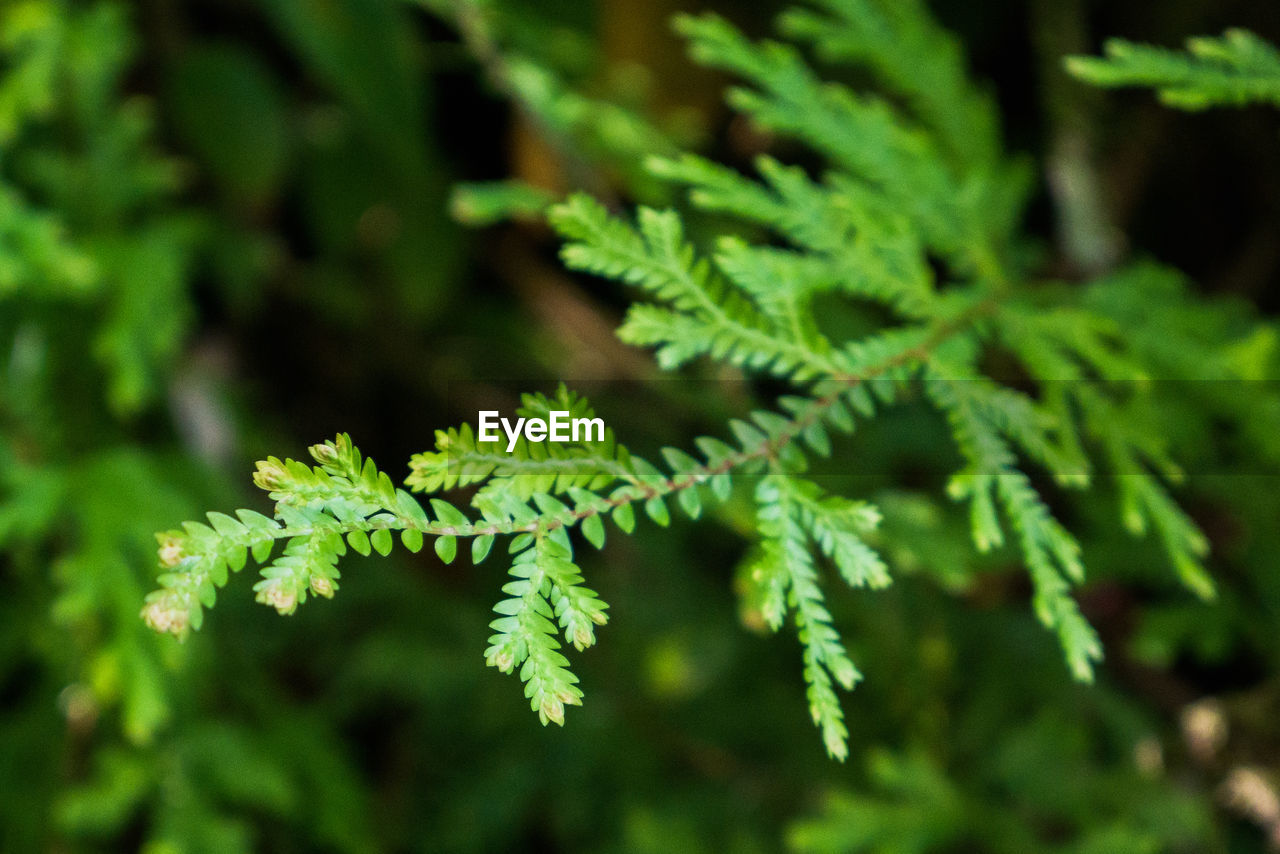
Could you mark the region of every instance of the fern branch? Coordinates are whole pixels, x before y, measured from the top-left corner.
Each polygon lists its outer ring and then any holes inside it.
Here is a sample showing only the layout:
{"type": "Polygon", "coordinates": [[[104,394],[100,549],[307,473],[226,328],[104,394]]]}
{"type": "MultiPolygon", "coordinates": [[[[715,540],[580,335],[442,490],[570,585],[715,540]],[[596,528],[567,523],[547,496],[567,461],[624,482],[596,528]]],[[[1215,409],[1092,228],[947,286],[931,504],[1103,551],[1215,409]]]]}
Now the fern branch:
{"type": "Polygon", "coordinates": [[[829,755],[841,761],[847,756],[847,732],[833,681],[849,691],[861,677],[845,650],[826,607],[795,500],[797,488],[789,476],[772,473],[760,481],[756,491],[760,530],[765,539],[759,572],[772,577],[773,589],[779,593],[785,590],[803,648],[803,670],[812,719],[821,731],[829,755]]]}
{"type": "Polygon", "coordinates": [[[641,208],[638,217],[639,232],[609,215],[600,203],[580,193],[552,209],[549,220],[568,241],[560,254],[568,267],[618,279],[643,288],[685,315],[685,326],[653,334],[662,328],[645,324],[646,316],[641,312],[638,322],[625,323],[619,335],[632,343],[667,345],[658,357],[669,368],[695,354],[709,352],[755,367],[771,366],[777,373],[802,379],[833,372],[834,367],[824,354],[800,342],[773,335],[768,321],[744,293],[731,287],[702,260],[684,240],[679,218],[674,212],[641,208]]]}
{"type": "Polygon", "coordinates": [[[1230,29],[1220,38],[1203,37],[1188,39],[1186,53],[1115,39],[1106,42],[1104,58],[1076,56],[1067,58],[1066,67],[1071,74],[1091,84],[1107,87],[1141,86],[1155,88],[1162,102],[1170,106],[1188,110],[1200,110],[1215,106],[1243,106],[1258,102],[1280,107],[1280,50],[1246,30],[1230,29]]]}
{"type": "MultiPolygon", "coordinates": [[[[1011,430],[994,416],[990,401],[983,401],[971,382],[931,376],[925,383],[930,398],[946,413],[961,452],[969,467],[952,481],[950,492],[956,499],[970,499],[974,542],[982,552],[1002,544],[1003,538],[992,495],[996,494],[1004,511],[1019,536],[1019,544],[1034,586],[1034,609],[1041,622],[1056,633],[1071,669],[1077,680],[1092,681],[1094,662],[1101,659],[1102,649],[1095,632],[1081,614],[1069,590],[1084,579],[1077,541],[1051,514],[1025,474],[1016,468],[1016,456],[1001,433],[1011,433],[1025,441],[1021,428],[1011,430]]],[[[1032,442],[1029,447],[1048,446],[1045,442],[1032,442]]]]}
{"type": "Polygon", "coordinates": [[[511,598],[500,601],[493,609],[501,616],[490,625],[496,631],[485,654],[487,664],[509,674],[519,667],[520,678],[526,685],[525,694],[544,725],[550,722],[563,726],[565,705],[581,705],[582,691],[577,686],[578,679],[569,669],[569,662],[559,650],[555,620],[563,627],[567,639],[581,650],[594,643],[594,627],[607,623],[604,605],[593,592],[581,586],[582,576],[571,560],[569,550],[548,537],[539,534],[531,546],[517,554],[510,573],[515,579],[502,588],[511,598]]]}
{"type": "MultiPolygon", "coordinates": [[[[819,80],[792,46],[771,42],[754,44],[721,17],[677,17],[677,29],[690,40],[692,54],[698,62],[736,73],[756,87],[731,89],[730,101],[764,128],[794,137],[818,151],[850,178],[884,199],[888,209],[903,211],[929,248],[986,278],[999,278],[1001,268],[992,244],[991,218],[982,215],[983,205],[989,201],[980,181],[970,182],[950,170],[930,134],[908,121],[882,99],[856,94],[843,86],[819,80]]],[[[1002,226],[1008,217],[993,218],[1002,226]]]]}
{"type": "MultiPolygon", "coordinates": [[[[927,356],[930,351],[992,308],[984,301],[938,326],[924,341],[865,368],[856,375],[837,375],[817,386],[814,399],[798,399],[791,418],[774,416],[768,433],[748,427],[742,448],[715,445],[707,462],[691,465],[679,473],[664,477],[651,470],[637,482],[621,485],[606,497],[579,490],[576,505],[538,514],[517,498],[505,507],[485,505],[482,519],[474,521],[442,499],[431,499],[434,520],[408,492],[395,489],[370,461],[363,462],[346,434],[310,449],[320,467],[272,458],[260,464],[254,480],[276,500],[276,520],[242,509],[238,520],[217,512],[209,514],[210,525],[194,522],[160,536],[160,565],[169,571],[159,577],[160,589],[148,595],[142,616],[152,628],[184,637],[202,621],[202,608],[213,605],[217,588],[226,585],[229,571],[243,568],[250,550],[255,560],[266,561],[276,540],[325,537],[333,548],[335,532],[364,554],[371,542],[381,554],[392,548],[390,531],[400,531],[403,544],[413,552],[421,548],[424,534],[449,543],[455,538],[479,538],[486,543],[482,556],[496,535],[528,535],[568,528],[611,513],[618,524],[630,527],[630,505],[642,501],[652,516],[663,514],[662,499],[714,483],[730,472],[773,458],[786,457],[796,439],[813,433],[824,420],[843,424],[849,418],[844,399],[867,382],[927,356]]],[[[306,588],[297,584],[297,603],[305,600],[306,588]]]]}
{"type": "Polygon", "coordinates": [[[990,96],[974,85],[967,72],[959,39],[946,31],[924,11],[922,0],[815,0],[821,11],[800,8],[790,10],[782,17],[782,28],[788,35],[814,43],[821,57],[831,61],[852,61],[869,68],[892,89],[905,95],[916,113],[933,128],[955,163],[966,168],[993,169],[1000,161],[999,126],[990,96]]]}

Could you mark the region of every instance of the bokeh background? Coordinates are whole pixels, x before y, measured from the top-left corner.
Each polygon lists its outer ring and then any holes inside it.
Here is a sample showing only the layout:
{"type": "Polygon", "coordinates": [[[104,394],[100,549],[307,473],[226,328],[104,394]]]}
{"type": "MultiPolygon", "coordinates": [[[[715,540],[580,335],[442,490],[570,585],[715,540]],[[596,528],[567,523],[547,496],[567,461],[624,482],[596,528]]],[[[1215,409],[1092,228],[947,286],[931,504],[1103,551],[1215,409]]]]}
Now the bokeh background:
{"type": "MultiPolygon", "coordinates": [[[[607,399],[613,428],[636,449],[685,443],[775,390],[712,373],[689,385],[660,379],[649,358],[611,337],[628,296],[612,284],[566,275],[536,217],[490,223],[493,198],[464,185],[517,178],[553,194],[584,187],[616,204],[673,201],[638,170],[639,153],[690,147],[744,168],[757,153],[794,154],[732,115],[720,98],[726,79],[691,65],[667,23],[674,11],[712,9],[762,35],[781,5],[747,0],[422,0],[0,0],[0,849],[7,852],[472,851],[1264,852],[1280,844],[1280,492],[1274,479],[1217,461],[1178,492],[1213,541],[1219,599],[1203,604],[1173,585],[1152,545],[1116,533],[1106,498],[1069,510],[1093,576],[1081,604],[1106,641],[1108,658],[1097,686],[1072,683],[1053,638],[1035,623],[1014,552],[974,558],[961,514],[942,499],[948,436],[926,410],[903,406],[846,451],[890,462],[835,486],[882,503],[896,584],[886,592],[835,595],[835,617],[866,680],[844,702],[852,738],[848,763],[830,763],[808,721],[795,639],[768,636],[732,592],[751,509],[731,503],[719,517],[615,538],[583,568],[613,609],[599,646],[575,658],[588,697],[563,729],[539,727],[515,680],[482,667],[487,625],[503,579],[497,564],[441,566],[432,553],[344,561],[342,592],[284,619],[252,601],[250,577],[236,579],[186,645],[147,632],[137,615],[156,573],[154,533],[211,509],[270,506],[249,484],[254,459],[290,455],[343,430],[393,475],[443,427],[472,419],[479,405],[511,411],[518,391],[580,379],[607,399]]],[[[1060,59],[1117,36],[1168,45],[1236,25],[1280,41],[1280,8],[1271,0],[997,0],[930,6],[958,36],[1002,108],[1007,142],[1041,177],[1025,220],[1044,275],[1074,278],[1146,255],[1182,268],[1202,290],[1274,313],[1280,296],[1280,114],[1263,109],[1186,115],[1161,108],[1148,93],[1095,92],[1063,75],[1060,59]]]]}

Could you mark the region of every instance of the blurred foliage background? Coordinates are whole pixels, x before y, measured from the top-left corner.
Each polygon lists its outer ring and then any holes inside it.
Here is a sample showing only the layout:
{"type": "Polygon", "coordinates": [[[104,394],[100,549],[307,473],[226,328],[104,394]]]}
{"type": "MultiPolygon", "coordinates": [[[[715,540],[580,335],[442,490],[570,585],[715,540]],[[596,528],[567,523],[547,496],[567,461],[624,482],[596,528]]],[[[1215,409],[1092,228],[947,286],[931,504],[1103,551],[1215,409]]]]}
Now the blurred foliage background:
{"type": "MultiPolygon", "coordinates": [[[[1280,491],[1269,477],[1242,473],[1194,476],[1180,497],[1212,538],[1220,598],[1204,605],[1160,578],[1146,545],[1075,517],[1095,580],[1081,598],[1109,653],[1099,685],[1072,684],[1052,637],[1036,626],[1011,554],[973,566],[963,515],[936,498],[946,435],[909,408],[860,439],[862,453],[912,434],[918,453],[857,484],[889,508],[898,584],[874,597],[843,594],[832,605],[866,680],[847,701],[852,758],[829,763],[806,718],[796,651],[740,616],[731,587],[750,510],[614,542],[584,567],[614,610],[605,645],[580,659],[591,700],[566,729],[537,727],[511,681],[481,666],[497,576],[419,556],[346,560],[342,595],[283,619],[254,603],[244,578],[187,645],[147,632],[137,614],[155,575],[154,533],[206,507],[269,506],[248,488],[253,459],[288,454],[344,429],[389,471],[485,403],[510,411],[520,387],[561,379],[654,388],[655,367],[611,337],[626,297],[610,285],[564,274],[547,231],[532,221],[489,224],[494,195],[464,185],[516,177],[551,194],[582,187],[612,201],[666,201],[638,169],[642,154],[691,146],[738,165],[774,145],[723,107],[721,76],[691,66],[667,24],[679,0],[422,0],[3,0],[0,4],[0,765],[0,851],[312,851],[1266,851],[1280,844],[1280,572],[1280,491]]],[[[1271,0],[1176,0],[1166,3],[1004,0],[975,5],[945,0],[932,8],[958,34],[1003,108],[1007,141],[1039,169],[1029,229],[1042,243],[1046,273],[1070,278],[1145,253],[1184,269],[1203,289],[1275,310],[1280,279],[1280,117],[1264,109],[1196,116],[1163,110],[1145,93],[1099,93],[1066,78],[1060,60],[1112,35],[1164,44],[1238,25],[1280,39],[1280,12],[1271,0]]],[[[665,386],[610,421],[622,439],[641,448],[717,430],[753,388],[729,383],[719,396],[665,386]]],[[[761,34],[782,6],[738,0],[697,3],[761,34]]],[[[537,195],[515,184],[501,201],[537,205],[537,195]]]]}

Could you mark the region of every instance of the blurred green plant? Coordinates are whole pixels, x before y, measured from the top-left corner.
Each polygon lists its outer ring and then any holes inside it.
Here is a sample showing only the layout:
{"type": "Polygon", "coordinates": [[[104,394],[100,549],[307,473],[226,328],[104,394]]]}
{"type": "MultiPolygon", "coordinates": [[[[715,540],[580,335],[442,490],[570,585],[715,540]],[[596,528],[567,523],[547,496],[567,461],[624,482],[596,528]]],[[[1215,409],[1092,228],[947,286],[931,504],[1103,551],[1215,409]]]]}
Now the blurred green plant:
{"type": "Polygon", "coordinates": [[[152,121],[146,102],[119,99],[117,86],[129,61],[126,22],[118,6],[102,5],[72,13],[53,2],[22,2],[0,10],[0,38],[12,69],[3,79],[0,137],[5,153],[0,172],[0,205],[4,209],[0,252],[0,335],[8,344],[0,384],[0,544],[13,556],[16,572],[31,573],[52,557],[59,593],[52,607],[56,623],[75,630],[84,670],[101,701],[124,703],[124,728],[134,740],[147,740],[167,715],[167,690],[161,672],[162,654],[121,617],[121,606],[138,592],[136,525],[185,500],[174,496],[174,477],[128,444],[129,423],[152,403],[183,341],[191,311],[185,289],[199,221],[173,204],[178,169],[149,146],[152,121]]]}

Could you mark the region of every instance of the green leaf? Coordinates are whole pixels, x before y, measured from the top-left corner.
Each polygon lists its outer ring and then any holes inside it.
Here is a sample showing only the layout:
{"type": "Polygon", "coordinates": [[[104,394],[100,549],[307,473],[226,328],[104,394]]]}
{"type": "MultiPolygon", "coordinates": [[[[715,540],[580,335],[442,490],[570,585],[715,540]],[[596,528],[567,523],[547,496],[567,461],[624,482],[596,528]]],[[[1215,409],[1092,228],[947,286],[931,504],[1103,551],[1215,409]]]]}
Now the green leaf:
{"type": "Polygon", "coordinates": [[[464,527],[470,525],[470,520],[454,506],[438,498],[431,498],[430,504],[440,522],[447,526],[464,527]]]}
{"type": "Polygon", "coordinates": [[[657,524],[662,527],[668,526],[670,522],[670,517],[668,509],[661,497],[654,497],[646,501],[644,507],[646,514],[657,524]]]}
{"type": "Polygon", "coordinates": [[[1201,37],[1188,40],[1188,53],[1182,53],[1112,38],[1105,45],[1106,58],[1068,57],[1065,63],[1070,74],[1095,85],[1110,87],[1139,86],[1156,88],[1163,103],[1180,109],[1199,110],[1214,106],[1241,106],[1257,102],[1280,106],[1280,51],[1247,30],[1230,29],[1220,38],[1201,37]]]}
{"type": "Polygon", "coordinates": [[[391,551],[393,544],[392,536],[389,530],[385,529],[380,529],[373,532],[370,538],[371,545],[381,556],[387,556],[391,551]]]}
{"type": "Polygon", "coordinates": [[[692,519],[696,519],[700,516],[702,508],[701,499],[696,487],[688,487],[677,494],[677,500],[682,510],[692,519]]]}
{"type": "Polygon", "coordinates": [[[614,522],[623,532],[629,534],[634,530],[635,524],[635,520],[634,511],[630,503],[619,504],[613,511],[611,515],[614,522]]]}
{"type": "Polygon", "coordinates": [[[474,538],[471,545],[471,556],[474,565],[478,565],[485,560],[490,551],[494,541],[494,535],[490,534],[485,534],[474,538]]]}
{"type": "Polygon", "coordinates": [[[371,552],[371,546],[369,537],[366,532],[359,530],[353,530],[347,534],[347,539],[352,548],[361,555],[368,556],[371,552]]]}
{"type": "Polygon", "coordinates": [[[598,549],[602,549],[605,542],[605,529],[600,516],[597,514],[586,517],[581,524],[581,528],[584,535],[589,542],[598,549]]]}
{"type": "Polygon", "coordinates": [[[401,540],[406,549],[413,553],[419,552],[422,548],[424,544],[424,538],[422,532],[416,529],[408,528],[401,531],[401,540]]]}

